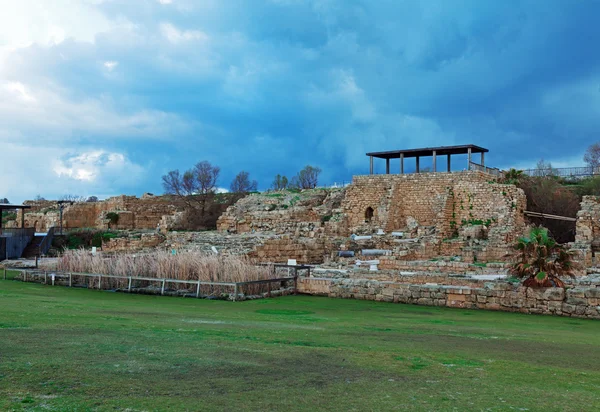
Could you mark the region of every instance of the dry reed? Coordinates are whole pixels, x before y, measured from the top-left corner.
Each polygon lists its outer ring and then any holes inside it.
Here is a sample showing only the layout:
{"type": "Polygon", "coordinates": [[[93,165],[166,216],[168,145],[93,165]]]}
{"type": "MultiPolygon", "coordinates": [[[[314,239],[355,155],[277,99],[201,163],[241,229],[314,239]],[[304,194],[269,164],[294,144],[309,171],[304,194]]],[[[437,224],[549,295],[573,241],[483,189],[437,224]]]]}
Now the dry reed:
{"type": "MultiPolygon", "coordinates": [[[[245,257],[216,255],[199,252],[185,252],[173,255],[165,251],[156,251],[146,254],[137,255],[123,254],[106,257],[100,254],[92,255],[89,251],[81,250],[67,251],[60,256],[55,264],[46,266],[44,269],[62,272],[88,273],[95,274],[182,280],[212,282],[242,282],[256,280],[262,280],[276,277],[271,267],[253,265],[245,257]]],[[[128,280],[106,279],[107,285],[113,288],[125,288],[128,280]]],[[[267,288],[262,284],[260,287],[247,286],[246,293],[260,293],[267,288]]],[[[204,293],[208,295],[225,292],[225,288],[212,288],[204,293]]],[[[190,289],[192,285],[170,284],[170,289],[190,289]]],[[[148,286],[149,282],[137,281],[137,287],[148,286]]],[[[84,282],[91,286],[93,279],[87,278],[84,282]]]]}

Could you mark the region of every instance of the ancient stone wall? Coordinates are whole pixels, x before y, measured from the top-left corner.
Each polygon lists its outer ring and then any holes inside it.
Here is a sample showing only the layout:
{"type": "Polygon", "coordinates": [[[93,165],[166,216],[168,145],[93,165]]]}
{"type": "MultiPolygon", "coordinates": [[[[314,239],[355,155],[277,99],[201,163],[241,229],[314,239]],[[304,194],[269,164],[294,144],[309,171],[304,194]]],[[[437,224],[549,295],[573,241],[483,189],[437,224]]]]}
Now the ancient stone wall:
{"type": "MultiPolygon", "coordinates": [[[[122,230],[135,229],[155,229],[164,216],[173,216],[183,209],[182,201],[170,196],[156,196],[146,195],[141,198],[133,196],[119,196],[110,198],[104,201],[94,202],[78,202],[71,205],[65,205],[63,211],[63,228],[67,229],[80,228],[92,228],[105,229],[109,228],[122,230]],[[118,221],[112,224],[106,215],[110,212],[117,213],[118,221]]],[[[51,226],[60,226],[60,216],[57,202],[50,201],[28,201],[24,203],[30,205],[31,209],[25,211],[25,227],[35,227],[37,232],[46,232],[51,226]]],[[[20,211],[16,221],[20,223],[20,211]]]]}
{"type": "Polygon", "coordinates": [[[600,285],[570,288],[566,290],[559,288],[535,289],[498,282],[489,282],[478,288],[463,286],[410,284],[362,279],[345,279],[299,278],[298,291],[302,293],[342,298],[381,301],[432,306],[443,306],[461,308],[495,310],[503,311],[600,319],[600,285]]]}
{"type": "MultiPolygon", "coordinates": [[[[351,251],[360,258],[363,249],[376,249],[390,251],[380,258],[384,269],[399,269],[402,261],[434,258],[440,256],[459,256],[468,261],[509,261],[514,254],[513,243],[525,230],[524,210],[526,201],[523,191],[512,185],[498,184],[491,175],[479,172],[460,172],[456,173],[424,173],[420,174],[355,176],[352,183],[344,190],[309,190],[298,193],[289,191],[253,195],[246,197],[227,209],[218,222],[218,230],[236,233],[267,232],[291,236],[282,247],[286,253],[296,249],[306,251],[306,238],[317,239],[320,250],[312,250],[302,255],[314,259],[302,263],[320,263],[334,256],[335,249],[351,251]],[[368,242],[356,242],[348,238],[352,234],[373,236],[368,242]],[[402,236],[394,237],[391,232],[403,232],[402,236]]],[[[266,245],[256,255],[276,261],[285,257],[270,245],[266,245]]]]}
{"type": "Polygon", "coordinates": [[[577,215],[575,243],[574,241],[570,248],[575,252],[578,261],[587,267],[591,266],[597,263],[596,258],[596,253],[600,251],[600,196],[584,196],[581,203],[581,208],[577,215]]]}

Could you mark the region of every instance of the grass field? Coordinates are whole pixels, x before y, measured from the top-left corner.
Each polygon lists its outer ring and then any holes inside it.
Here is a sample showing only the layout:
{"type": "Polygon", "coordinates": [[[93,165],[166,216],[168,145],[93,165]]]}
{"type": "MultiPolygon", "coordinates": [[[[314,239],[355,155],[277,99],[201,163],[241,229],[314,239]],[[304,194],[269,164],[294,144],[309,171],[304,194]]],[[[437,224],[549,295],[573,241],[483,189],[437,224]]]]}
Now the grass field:
{"type": "Polygon", "coordinates": [[[122,294],[0,281],[0,410],[315,410],[547,410],[600,410],[600,322],[561,318],[297,296],[238,303],[122,294]]]}

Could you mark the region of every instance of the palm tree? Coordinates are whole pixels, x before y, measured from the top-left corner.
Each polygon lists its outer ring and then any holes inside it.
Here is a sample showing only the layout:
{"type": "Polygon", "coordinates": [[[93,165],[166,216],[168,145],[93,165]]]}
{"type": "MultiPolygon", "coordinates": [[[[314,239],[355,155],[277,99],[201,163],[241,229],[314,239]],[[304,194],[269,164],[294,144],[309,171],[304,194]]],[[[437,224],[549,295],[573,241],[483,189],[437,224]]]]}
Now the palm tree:
{"type": "Polygon", "coordinates": [[[513,184],[517,184],[524,176],[524,172],[521,170],[519,170],[512,168],[509,170],[504,172],[503,181],[504,183],[513,184]]]}
{"type": "Polygon", "coordinates": [[[519,238],[516,247],[519,252],[519,262],[514,265],[511,271],[516,277],[525,278],[523,285],[527,287],[565,287],[564,283],[558,276],[567,276],[574,277],[573,271],[575,267],[572,257],[572,254],[554,240],[548,233],[548,229],[541,227],[535,227],[530,230],[529,236],[519,238]]]}

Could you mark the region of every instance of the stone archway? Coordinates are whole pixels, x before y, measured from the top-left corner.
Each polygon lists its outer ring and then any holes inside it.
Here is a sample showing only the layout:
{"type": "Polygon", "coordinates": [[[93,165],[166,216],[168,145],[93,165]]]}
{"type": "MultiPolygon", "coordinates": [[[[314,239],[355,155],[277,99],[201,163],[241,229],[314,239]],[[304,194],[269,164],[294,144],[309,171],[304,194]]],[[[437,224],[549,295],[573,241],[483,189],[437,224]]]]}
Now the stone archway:
{"type": "Polygon", "coordinates": [[[371,223],[372,219],[374,215],[374,210],[373,208],[369,206],[366,210],[365,213],[365,223],[371,223]]]}

